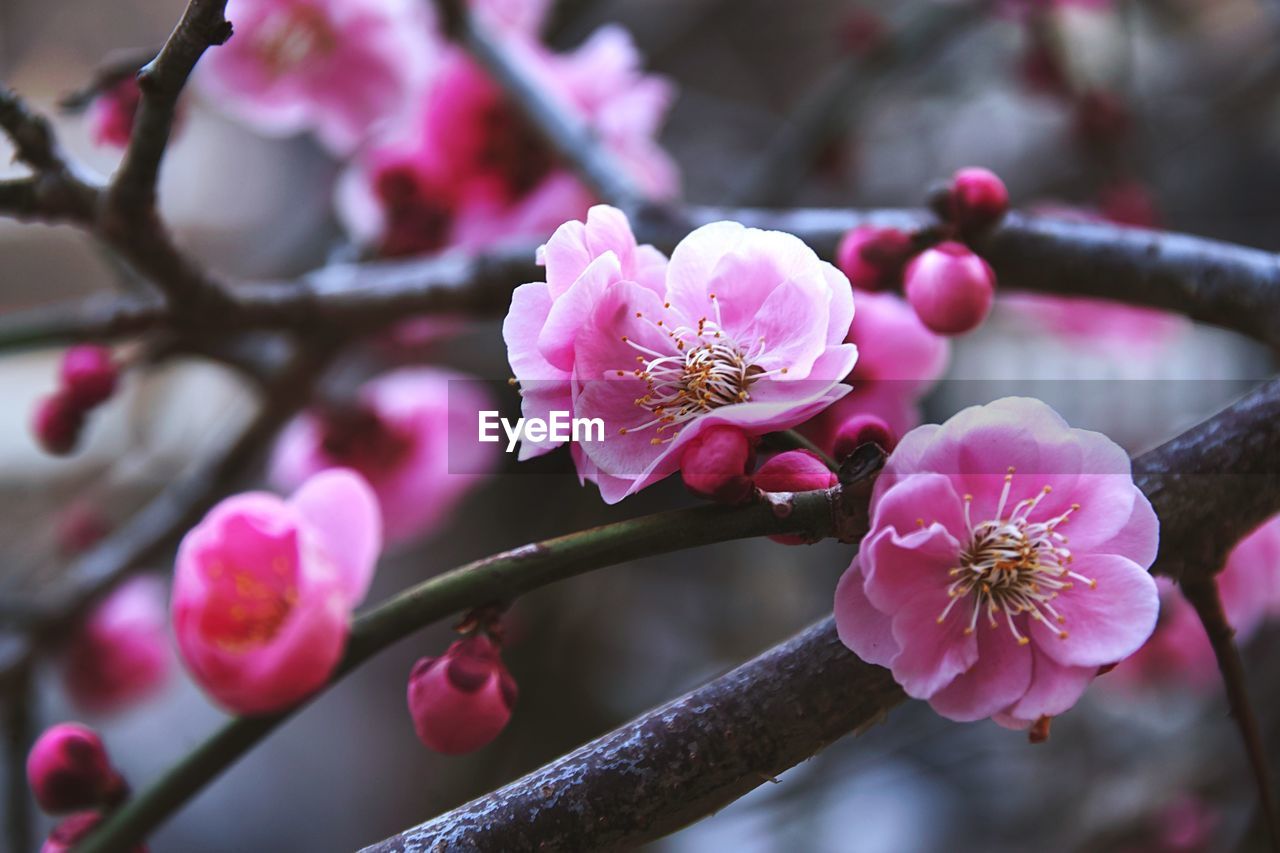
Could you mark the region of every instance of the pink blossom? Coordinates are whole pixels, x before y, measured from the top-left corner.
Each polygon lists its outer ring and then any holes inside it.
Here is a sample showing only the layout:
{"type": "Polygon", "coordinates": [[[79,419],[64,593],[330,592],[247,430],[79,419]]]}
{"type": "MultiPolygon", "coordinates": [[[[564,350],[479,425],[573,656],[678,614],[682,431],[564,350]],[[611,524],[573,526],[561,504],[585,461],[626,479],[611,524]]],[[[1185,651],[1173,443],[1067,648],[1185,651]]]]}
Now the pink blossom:
{"type": "Polygon", "coordinates": [[[687,488],[695,494],[728,504],[745,503],[752,495],[754,487],[751,476],[747,473],[752,464],[754,452],[751,441],[743,431],[734,427],[722,426],[705,430],[686,446],[680,465],[682,478],[687,488]]]}
{"type": "Polygon", "coordinates": [[[135,117],[141,98],[141,91],[135,75],[129,75],[111,84],[99,92],[88,105],[87,119],[91,138],[96,145],[123,149],[128,145],[135,117]]]}
{"type": "Polygon", "coordinates": [[[950,341],[926,328],[914,311],[900,296],[888,294],[858,292],[857,309],[847,340],[858,347],[859,358],[847,380],[854,388],[850,393],[803,426],[803,432],[826,451],[835,452],[835,438],[845,422],[861,415],[871,415],[883,421],[892,436],[899,437],[920,423],[919,400],[933,387],[946,370],[950,355],[950,341]]]}
{"type": "Polygon", "coordinates": [[[197,79],[212,102],[260,132],[277,137],[312,131],[328,149],[341,156],[350,153],[374,130],[402,116],[424,84],[432,59],[438,50],[424,5],[416,0],[230,0],[225,11],[236,33],[226,44],[207,53],[197,79]]]}
{"type": "Polygon", "coordinates": [[[679,242],[667,267],[663,293],[609,271],[586,324],[577,332],[573,345],[574,415],[603,420],[605,440],[581,443],[581,452],[596,466],[602,497],[612,504],[676,471],[686,445],[704,430],[720,424],[735,426],[752,436],[801,424],[849,391],[841,381],[854,366],[858,348],[844,342],[853,316],[852,290],[846,278],[793,235],[746,228],[737,223],[721,222],[701,227],[679,242]]]}
{"type": "Polygon", "coordinates": [[[270,481],[282,492],[297,488],[318,472],[339,467],[351,468],[363,476],[378,498],[386,539],[394,544],[425,535],[441,524],[450,510],[494,469],[499,446],[476,441],[479,411],[496,408],[486,389],[476,379],[440,368],[403,368],[370,380],[361,387],[356,405],[348,410],[329,412],[315,410],[302,414],[286,427],[276,445],[270,465],[270,481]]]}
{"type": "Polygon", "coordinates": [[[1075,703],[1102,666],[1118,662],[1137,650],[1153,631],[1158,608],[1156,584],[1146,570],[1155,559],[1159,525],[1149,503],[1133,483],[1127,454],[1100,433],[1071,428],[1045,403],[1027,398],[1008,398],[960,412],[944,424],[919,427],[903,437],[872,490],[870,531],[836,591],[835,614],[841,639],[864,660],[889,667],[908,695],[926,700],[943,716],[964,722],[989,717],[1014,728],[1063,713],[1075,703]]]}
{"type": "Polygon", "coordinates": [[[124,584],[95,608],[69,642],[64,659],[64,681],[72,700],[84,710],[99,713],[116,711],[147,696],[164,683],[170,672],[171,659],[164,588],[158,579],[141,576],[124,584]]]}
{"type": "MultiPolygon", "coordinates": [[[[339,183],[337,204],[340,217],[355,239],[388,255],[404,255],[452,248],[477,249],[499,242],[546,236],[564,221],[582,216],[593,201],[590,192],[559,160],[541,136],[507,99],[499,87],[464,53],[454,48],[445,53],[414,121],[361,154],[339,183]]],[[[535,80],[592,128],[643,190],[660,199],[675,194],[679,180],[673,163],[654,139],[673,94],[666,80],[641,73],[639,56],[625,30],[606,26],[572,54],[557,55],[526,39],[510,38],[507,48],[535,80]]]]}
{"type": "Polygon", "coordinates": [[[987,169],[978,166],[958,170],[953,176],[949,196],[950,215],[953,221],[964,231],[977,231],[992,227],[1004,216],[1008,209],[1009,197],[1006,186],[996,174],[987,169]]]}
{"type": "Polygon", "coordinates": [[[37,739],[28,756],[26,765],[28,782],[34,798],[43,810],[52,814],[62,813],[117,803],[128,792],[125,781],[112,765],[101,739],[93,729],[78,723],[61,723],[50,727],[37,739]]]}
{"type": "Polygon", "coordinates": [[[52,455],[63,456],[71,454],[78,446],[86,419],[85,409],[64,390],[59,390],[39,400],[32,414],[31,428],[36,441],[44,451],[52,455]]]}
{"type": "Polygon", "coordinates": [[[75,402],[86,410],[97,406],[109,400],[115,392],[119,381],[119,369],[114,360],[111,350],[107,347],[91,344],[82,344],[70,348],[64,353],[60,368],[60,379],[62,387],[75,402]]]}
{"type": "MultiPolygon", "coordinates": [[[[562,224],[537,254],[539,263],[546,267],[546,281],[525,284],[516,289],[502,329],[511,368],[521,387],[523,417],[549,419],[551,411],[574,411],[572,383],[576,341],[593,317],[597,302],[608,287],[619,281],[633,281],[659,294],[664,290],[667,258],[650,245],[638,246],[625,215],[615,208],[599,204],[589,210],[585,222],[572,221],[562,224]]],[[[554,449],[560,443],[549,439],[539,442],[521,441],[519,457],[522,461],[554,449]]],[[[575,446],[575,460],[584,477],[596,480],[594,465],[575,446]]]]}
{"type": "Polygon", "coordinates": [[[181,655],[193,678],[224,707],[236,713],[265,713],[283,709],[306,697],[329,678],[345,647],[353,608],[365,597],[381,546],[381,527],[375,495],[358,473],[336,468],[311,477],[287,501],[268,493],[245,493],[221,501],[184,538],[179,546],[172,598],[173,625],[181,655]]]}
{"type": "Polygon", "coordinates": [[[476,750],[491,742],[509,722],[517,696],[517,686],[501,659],[498,646],[485,635],[479,634],[454,642],[440,658],[422,658],[414,666],[408,682],[407,700],[416,733],[424,745],[443,754],[462,754],[476,750]]]}
{"type": "MultiPolygon", "coordinates": [[[[1155,631],[1144,647],[1106,677],[1105,683],[1116,683],[1128,689],[1138,685],[1153,686],[1174,683],[1206,687],[1216,683],[1218,676],[1216,660],[1203,627],[1194,609],[1170,580],[1159,577],[1160,614],[1155,631]]],[[[1235,629],[1237,642],[1246,642],[1266,618],[1280,614],[1280,515],[1256,529],[1233,548],[1216,580],[1229,624],[1235,629]]]]}
{"type": "Polygon", "coordinates": [[[924,251],[906,267],[904,289],[908,301],[928,328],[940,334],[958,335],[975,329],[988,315],[994,297],[995,277],[990,265],[960,242],[947,241],[924,251]]]}

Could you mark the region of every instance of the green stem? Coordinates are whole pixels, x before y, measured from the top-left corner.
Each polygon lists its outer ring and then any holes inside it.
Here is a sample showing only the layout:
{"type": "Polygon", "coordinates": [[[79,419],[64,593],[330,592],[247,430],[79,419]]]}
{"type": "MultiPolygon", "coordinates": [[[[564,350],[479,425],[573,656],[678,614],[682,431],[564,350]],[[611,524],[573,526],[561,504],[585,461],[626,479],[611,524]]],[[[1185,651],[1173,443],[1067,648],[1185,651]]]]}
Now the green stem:
{"type": "MultiPolygon", "coordinates": [[[[389,645],[419,629],[469,608],[497,602],[508,602],[525,592],[592,570],[636,559],[742,538],[796,532],[815,540],[848,533],[865,520],[846,518],[838,490],[771,496],[770,500],[742,507],[704,506],[649,515],[551,539],[478,560],[421,583],[380,604],[356,620],[346,653],[335,673],[331,684],[389,645]]],[[[108,817],[98,829],[77,848],[77,853],[104,853],[127,849],[152,831],[231,764],[297,710],[297,706],[276,715],[234,718],[151,785],[108,817]]]]}

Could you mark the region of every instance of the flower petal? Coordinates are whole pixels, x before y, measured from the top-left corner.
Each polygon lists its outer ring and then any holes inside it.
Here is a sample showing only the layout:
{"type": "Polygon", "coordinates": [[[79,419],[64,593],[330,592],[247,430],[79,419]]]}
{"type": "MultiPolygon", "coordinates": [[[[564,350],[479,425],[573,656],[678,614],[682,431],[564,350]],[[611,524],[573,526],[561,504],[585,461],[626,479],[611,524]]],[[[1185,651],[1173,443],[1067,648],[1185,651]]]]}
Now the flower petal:
{"type": "Polygon", "coordinates": [[[359,604],[367,594],[382,546],[382,524],[378,501],[372,489],[360,475],[348,469],[334,468],[314,475],[288,501],[310,525],[328,558],[334,562],[340,586],[350,607],[359,604]]]}
{"type": "Polygon", "coordinates": [[[1096,586],[1077,580],[1073,586],[1051,601],[1052,605],[1063,618],[1061,624],[1032,621],[1031,636],[1042,651],[1060,664],[1096,667],[1120,661],[1137,651],[1150,636],[1155,626],[1159,608],[1158,591],[1154,580],[1148,572],[1127,558],[1113,555],[1090,555],[1079,559],[1070,566],[1072,571],[1095,582],[1096,586]],[[1068,633],[1064,640],[1059,634],[1062,629],[1068,633]]]}
{"type": "Polygon", "coordinates": [[[900,649],[892,634],[891,622],[888,616],[875,608],[866,597],[864,590],[864,581],[856,555],[851,564],[842,576],[836,588],[834,608],[834,615],[839,637],[844,644],[866,662],[888,667],[900,649]]]}

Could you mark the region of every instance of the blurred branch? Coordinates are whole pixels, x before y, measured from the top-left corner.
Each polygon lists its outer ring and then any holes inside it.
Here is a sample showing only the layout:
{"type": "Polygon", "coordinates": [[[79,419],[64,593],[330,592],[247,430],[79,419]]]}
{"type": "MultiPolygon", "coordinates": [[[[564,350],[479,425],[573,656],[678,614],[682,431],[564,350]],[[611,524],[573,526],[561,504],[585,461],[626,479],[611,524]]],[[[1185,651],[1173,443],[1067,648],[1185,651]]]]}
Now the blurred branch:
{"type": "MultiPolygon", "coordinates": [[[[227,291],[228,310],[181,315],[139,296],[95,297],[91,306],[73,302],[0,316],[0,348],[134,335],[152,329],[185,326],[201,332],[240,331],[251,328],[311,329],[320,321],[348,335],[363,335],[411,315],[433,313],[502,316],[515,286],[545,274],[534,262],[534,245],[501,248],[471,256],[456,252],[423,259],[340,265],[319,269],[293,282],[249,282],[227,291]]],[[[1104,224],[1070,222],[1014,213],[976,246],[993,265],[1004,288],[1062,295],[1096,297],[1175,312],[1280,346],[1280,255],[1205,238],[1104,224]]],[[[832,257],[839,239],[850,228],[868,224],[914,229],[931,225],[923,211],[814,209],[773,210],[691,206],[675,212],[683,222],[640,222],[637,237],[668,252],[692,227],[721,219],[797,234],[824,257],[832,257]]]]}
{"type": "MultiPolygon", "coordinates": [[[[414,632],[458,612],[497,602],[508,602],[531,590],[596,569],[637,559],[731,540],[782,533],[798,533],[814,539],[836,536],[854,540],[864,532],[871,478],[880,466],[864,465],[862,479],[828,491],[771,495],[769,500],[737,508],[709,505],[660,513],[577,532],[488,557],[433,578],[394,596],[357,619],[345,654],[331,684],[381,650],[414,632]]],[[[236,718],[149,787],[110,816],[77,853],[103,853],[124,848],[146,835],[295,711],[296,707],[277,715],[236,718]]]]}
{"type": "Polygon", "coordinates": [[[846,54],[782,124],[757,162],[748,168],[748,177],[734,197],[734,204],[773,206],[787,202],[812,167],[825,145],[851,125],[861,104],[876,90],[885,88],[893,79],[905,72],[918,73],[923,62],[944,52],[950,43],[973,27],[990,21],[980,3],[927,4],[894,32],[869,36],[875,44],[865,51],[846,49],[846,54]]]}
{"type": "Polygon", "coordinates": [[[5,766],[6,806],[5,831],[9,849],[17,853],[31,849],[32,833],[32,812],[28,792],[26,765],[27,754],[32,742],[35,725],[32,673],[28,664],[6,670],[5,677],[0,684],[0,700],[3,704],[3,727],[5,742],[5,766]]]}
{"type": "Polygon", "coordinates": [[[1233,640],[1234,632],[1226,617],[1217,584],[1210,577],[1181,584],[1182,595],[1193,605],[1205,629],[1214,652],[1226,690],[1231,715],[1240,734],[1253,773],[1261,811],[1267,827],[1272,851],[1280,851],[1280,818],[1277,814],[1274,789],[1267,761],[1267,754],[1256,715],[1248,695],[1244,670],[1239,650],[1233,640]]]}
{"type": "Polygon", "coordinates": [[[720,809],[847,734],[869,728],[905,698],[887,670],[860,661],[840,641],[830,617],[783,644],[699,688],[648,713],[503,788],[426,823],[364,849],[366,853],[429,850],[627,850],[666,835],[720,809]]]}
{"type": "MultiPolygon", "coordinates": [[[[823,727],[823,722],[846,724],[845,732],[875,719],[901,700],[901,694],[888,688],[884,670],[862,663],[836,640],[830,620],[756,661],[651,713],[498,791],[368,849],[380,852],[436,848],[527,850],[550,848],[624,849],[653,839],[713,812],[760,784],[763,778],[810,756],[840,735],[823,727]],[[769,725],[756,730],[751,715],[759,712],[769,725]],[[849,717],[829,717],[844,707],[854,709],[849,717]],[[753,752],[758,738],[763,740],[760,753],[753,752]]],[[[1191,431],[1185,441],[1176,440],[1135,460],[1137,470],[1211,470],[1219,457],[1218,442],[1253,443],[1262,408],[1271,412],[1270,444],[1280,447],[1280,383],[1278,379],[1191,431]]],[[[1207,502],[1197,483],[1187,480],[1160,481],[1152,474],[1138,482],[1145,489],[1161,487],[1154,499],[1163,530],[1194,527],[1200,535],[1214,538],[1215,522],[1230,521],[1236,510],[1231,502],[1207,502]]],[[[1280,492],[1272,475],[1266,492],[1273,512],[1280,509],[1280,492]]],[[[1259,458],[1276,473],[1280,454],[1265,451],[1259,458]]]]}
{"type": "Polygon", "coordinates": [[[434,0],[445,31],[468,50],[476,61],[488,71],[514,104],[545,137],[599,198],[630,213],[636,213],[647,200],[588,123],[576,116],[563,101],[544,89],[540,83],[520,65],[522,58],[469,12],[464,0],[434,0]]]}

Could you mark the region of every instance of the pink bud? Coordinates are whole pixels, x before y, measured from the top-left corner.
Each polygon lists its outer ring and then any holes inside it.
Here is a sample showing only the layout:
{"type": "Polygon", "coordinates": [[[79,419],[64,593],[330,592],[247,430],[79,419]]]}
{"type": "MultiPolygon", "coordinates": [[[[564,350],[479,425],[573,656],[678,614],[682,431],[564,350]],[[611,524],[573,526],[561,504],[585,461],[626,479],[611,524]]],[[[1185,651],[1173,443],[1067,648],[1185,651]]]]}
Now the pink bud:
{"type": "Polygon", "coordinates": [[[129,75],[101,90],[90,104],[87,118],[91,137],[95,145],[108,147],[124,148],[128,145],[134,121],[141,97],[141,92],[136,76],[129,75]]]}
{"type": "Polygon", "coordinates": [[[68,455],[75,449],[85,422],[85,413],[83,408],[64,391],[59,391],[40,400],[35,409],[32,426],[35,437],[40,446],[48,453],[59,456],[68,455]]]}
{"type": "Polygon", "coordinates": [[[79,345],[70,348],[64,354],[61,367],[61,379],[65,393],[82,408],[87,410],[103,403],[113,395],[117,387],[118,371],[110,349],[95,345],[79,345]]]}
{"type": "Polygon", "coordinates": [[[897,443],[897,438],[884,420],[876,415],[868,414],[855,414],[844,421],[837,431],[833,445],[833,451],[836,458],[841,461],[863,444],[872,443],[877,445],[887,452],[891,452],[897,443]]]}
{"type": "Polygon", "coordinates": [[[856,289],[875,291],[895,288],[901,284],[902,271],[912,252],[911,237],[898,229],[861,226],[846,233],[839,245],[836,256],[837,264],[856,289]]]}
{"type": "Polygon", "coordinates": [[[924,252],[909,264],[906,271],[905,292],[908,300],[925,326],[939,334],[956,335],[972,330],[984,320],[991,308],[996,277],[988,264],[962,244],[955,242],[944,242],[924,252]]]}
{"type": "Polygon", "coordinates": [[[127,792],[124,780],[112,766],[100,738],[92,729],[77,723],[61,723],[48,728],[33,745],[27,760],[27,772],[29,784],[37,803],[48,813],[62,813],[119,802],[127,792]]]}
{"type": "Polygon", "coordinates": [[[462,754],[481,748],[495,739],[509,721],[517,695],[516,684],[501,660],[498,647],[485,635],[478,634],[456,641],[440,658],[422,658],[415,665],[410,675],[407,694],[409,710],[419,739],[429,748],[444,754],[462,754]]]}
{"type": "MultiPolygon", "coordinates": [[[[837,477],[817,455],[807,450],[794,450],[779,454],[766,461],[754,475],[754,483],[761,490],[767,492],[801,492],[830,488],[838,482],[837,477]]],[[[788,534],[769,537],[782,544],[805,544],[807,540],[803,536],[788,534]]]]}
{"type": "MultiPolygon", "coordinates": [[[[41,847],[41,853],[68,853],[91,833],[102,820],[102,814],[92,811],[83,811],[69,816],[57,824],[41,847]]],[[[147,846],[141,844],[130,847],[130,853],[147,853],[147,846]]]]}
{"type": "Polygon", "coordinates": [[[951,192],[952,211],[955,222],[963,231],[974,231],[987,228],[998,222],[1007,213],[1009,198],[1007,188],[998,176],[986,168],[972,167],[957,171],[953,176],[951,192]]]}
{"type": "Polygon", "coordinates": [[[172,657],[168,636],[168,623],[163,585],[157,578],[141,577],[125,583],[96,607],[68,643],[63,672],[67,692],[78,707],[92,713],[108,713],[119,710],[146,697],[165,682],[170,672],[172,657]]]}
{"type": "Polygon", "coordinates": [[[715,426],[701,432],[685,449],[681,461],[681,474],[687,488],[696,494],[727,504],[738,504],[748,499],[753,492],[753,485],[746,473],[752,454],[750,441],[743,430],[728,426],[715,426]]]}

